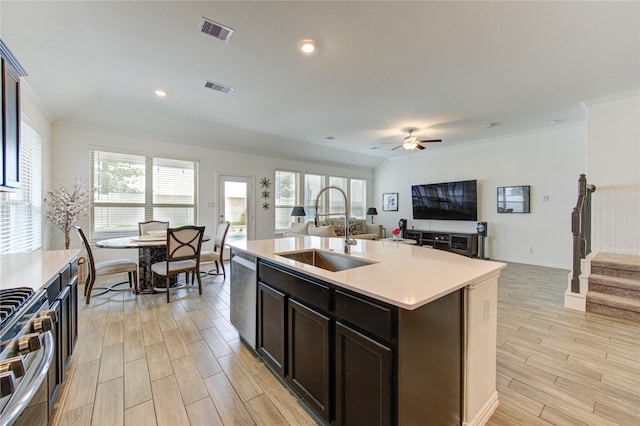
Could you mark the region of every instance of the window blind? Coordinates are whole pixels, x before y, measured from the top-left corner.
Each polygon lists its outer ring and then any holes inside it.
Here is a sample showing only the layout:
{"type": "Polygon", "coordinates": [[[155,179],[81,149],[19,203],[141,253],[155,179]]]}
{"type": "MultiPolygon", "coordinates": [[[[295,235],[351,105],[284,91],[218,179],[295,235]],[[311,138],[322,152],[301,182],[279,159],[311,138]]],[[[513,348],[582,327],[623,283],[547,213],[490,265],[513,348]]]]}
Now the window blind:
{"type": "Polygon", "coordinates": [[[20,139],[20,189],[16,191],[0,193],[0,254],[28,252],[38,250],[42,247],[42,188],[41,184],[42,176],[41,172],[42,156],[42,138],[25,120],[21,120],[20,139]]]}
{"type": "Polygon", "coordinates": [[[137,235],[139,222],[153,220],[168,221],[171,227],[197,224],[197,163],[193,161],[91,150],[91,175],[93,192],[91,218],[91,239],[96,240],[137,235]]]}

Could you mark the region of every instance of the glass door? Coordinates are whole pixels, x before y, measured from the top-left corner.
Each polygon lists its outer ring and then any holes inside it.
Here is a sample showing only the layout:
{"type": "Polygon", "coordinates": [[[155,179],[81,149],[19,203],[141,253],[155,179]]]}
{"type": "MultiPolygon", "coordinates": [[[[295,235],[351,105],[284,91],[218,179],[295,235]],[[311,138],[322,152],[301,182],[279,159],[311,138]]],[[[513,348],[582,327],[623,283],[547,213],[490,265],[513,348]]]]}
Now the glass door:
{"type": "Polygon", "coordinates": [[[233,242],[250,240],[254,239],[254,219],[253,178],[248,176],[223,175],[219,175],[218,180],[219,184],[219,188],[218,192],[219,196],[218,203],[219,207],[219,222],[229,221],[230,225],[226,240],[228,242],[233,242]]]}

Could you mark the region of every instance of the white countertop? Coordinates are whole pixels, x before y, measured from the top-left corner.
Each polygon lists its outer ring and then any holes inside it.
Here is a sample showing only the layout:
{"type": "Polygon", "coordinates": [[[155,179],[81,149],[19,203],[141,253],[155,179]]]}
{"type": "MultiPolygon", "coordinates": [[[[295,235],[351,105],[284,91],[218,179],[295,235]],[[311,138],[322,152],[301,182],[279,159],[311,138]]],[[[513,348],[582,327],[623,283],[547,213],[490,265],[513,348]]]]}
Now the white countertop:
{"type": "Polygon", "coordinates": [[[0,289],[7,289],[21,287],[30,287],[37,291],[41,288],[66,266],[73,258],[79,254],[80,250],[76,249],[70,250],[40,251],[25,253],[0,255],[0,289]]]}
{"type": "Polygon", "coordinates": [[[326,238],[307,236],[227,243],[231,246],[259,257],[304,273],[336,285],[409,310],[415,309],[458,289],[487,280],[498,275],[500,270],[507,266],[503,263],[470,258],[456,254],[435,249],[385,241],[357,240],[357,245],[351,247],[351,257],[369,260],[377,263],[342,271],[332,272],[274,254],[312,248],[334,252],[339,254],[343,253],[344,240],[339,238],[326,238]]]}

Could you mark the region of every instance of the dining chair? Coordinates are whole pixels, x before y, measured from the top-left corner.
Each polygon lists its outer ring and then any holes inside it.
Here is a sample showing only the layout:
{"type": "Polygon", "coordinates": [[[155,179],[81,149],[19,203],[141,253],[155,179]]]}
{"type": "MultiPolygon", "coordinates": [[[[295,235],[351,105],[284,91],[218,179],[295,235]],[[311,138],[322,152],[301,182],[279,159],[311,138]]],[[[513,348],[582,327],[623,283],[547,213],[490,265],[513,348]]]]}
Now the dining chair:
{"type": "Polygon", "coordinates": [[[160,231],[167,230],[169,226],[169,222],[159,221],[152,220],[152,221],[143,222],[139,222],[139,236],[149,235],[150,232],[155,231],[160,231]]]}
{"type": "MultiPolygon", "coordinates": [[[[129,288],[133,286],[136,296],[138,293],[138,266],[135,261],[128,259],[122,259],[112,260],[95,263],[91,247],[86,236],[80,227],[73,226],[81,242],[83,247],[86,252],[89,266],[89,273],[85,285],[84,294],[86,297],[86,304],[89,304],[92,291],[97,277],[117,274],[122,273],[128,273],[128,278],[129,288]]],[[[128,281],[124,281],[107,287],[96,287],[95,289],[105,290],[97,295],[103,294],[109,291],[114,291],[113,287],[126,283],[128,281]]]]}
{"type": "Polygon", "coordinates": [[[230,226],[230,222],[226,221],[219,224],[214,240],[214,251],[206,250],[201,252],[200,259],[200,263],[210,263],[215,262],[216,270],[215,274],[212,269],[206,272],[202,271],[209,275],[220,275],[219,268],[220,266],[222,269],[222,274],[226,280],[226,273],[223,261],[223,254],[226,237],[230,226]]]}
{"type": "MultiPolygon", "coordinates": [[[[169,226],[169,222],[152,220],[151,221],[141,222],[138,223],[139,232],[139,236],[145,236],[149,235],[153,232],[162,231],[166,231],[169,226]]],[[[140,271],[142,277],[147,277],[147,270],[150,266],[149,263],[153,261],[141,255],[139,262],[140,271]]],[[[161,250],[158,250],[157,256],[164,255],[161,250]]]]}
{"type": "Polygon", "coordinates": [[[205,227],[191,226],[185,226],[177,228],[167,228],[166,260],[161,262],[156,262],[151,265],[152,275],[152,284],[155,289],[155,275],[165,276],[165,280],[167,296],[167,303],[170,303],[170,276],[182,273],[194,272],[198,280],[199,294],[202,295],[202,285],[200,277],[198,273],[200,265],[200,255],[203,236],[205,227]]]}

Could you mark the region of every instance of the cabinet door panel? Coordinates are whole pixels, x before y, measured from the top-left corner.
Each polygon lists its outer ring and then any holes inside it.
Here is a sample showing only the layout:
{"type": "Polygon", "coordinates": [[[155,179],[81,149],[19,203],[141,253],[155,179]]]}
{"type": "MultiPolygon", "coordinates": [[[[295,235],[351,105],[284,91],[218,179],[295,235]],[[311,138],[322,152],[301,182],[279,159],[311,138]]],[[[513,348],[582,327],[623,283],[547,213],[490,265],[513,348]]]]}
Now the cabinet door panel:
{"type": "Polygon", "coordinates": [[[61,326],[60,322],[61,314],[61,307],[60,302],[57,300],[50,305],[49,309],[55,312],[58,322],[54,323],[51,331],[55,344],[55,348],[52,363],[48,373],[49,401],[50,407],[52,407],[54,402],[57,390],[58,384],[62,382],[64,373],[61,360],[61,356],[62,349],[60,345],[61,326]]]}
{"type": "Polygon", "coordinates": [[[263,355],[265,360],[283,376],[286,374],[286,361],[285,357],[286,339],[286,324],[285,320],[286,308],[286,296],[282,293],[260,282],[258,290],[260,326],[259,325],[258,348],[258,352],[263,355]]]}
{"type": "Polygon", "coordinates": [[[4,143],[4,180],[3,185],[8,187],[15,188],[19,188],[19,125],[20,121],[19,108],[19,79],[16,73],[4,61],[4,91],[3,95],[4,119],[4,133],[3,137],[4,143]]]}
{"type": "Polygon", "coordinates": [[[336,425],[365,425],[369,426],[376,425],[391,425],[392,411],[391,397],[392,393],[392,353],[391,349],[374,341],[342,324],[336,322],[336,395],[335,399],[336,409],[336,425]]]}
{"type": "Polygon", "coordinates": [[[59,295],[58,300],[60,302],[61,312],[59,319],[60,326],[59,328],[60,334],[59,338],[60,350],[59,352],[61,356],[60,361],[62,370],[60,371],[61,375],[59,379],[61,384],[64,377],[64,369],[66,366],[70,353],[70,323],[71,317],[70,292],[70,286],[66,286],[59,295]]]}
{"type": "Polygon", "coordinates": [[[301,396],[304,401],[328,421],[330,417],[330,375],[329,371],[330,365],[329,359],[330,351],[330,318],[319,313],[293,300],[289,300],[289,310],[288,314],[289,322],[289,381],[293,387],[301,396]]]}
{"type": "Polygon", "coordinates": [[[69,355],[72,355],[74,350],[77,339],[78,331],[78,281],[77,276],[73,276],[68,286],[69,290],[69,312],[70,316],[69,325],[69,355]]]}

